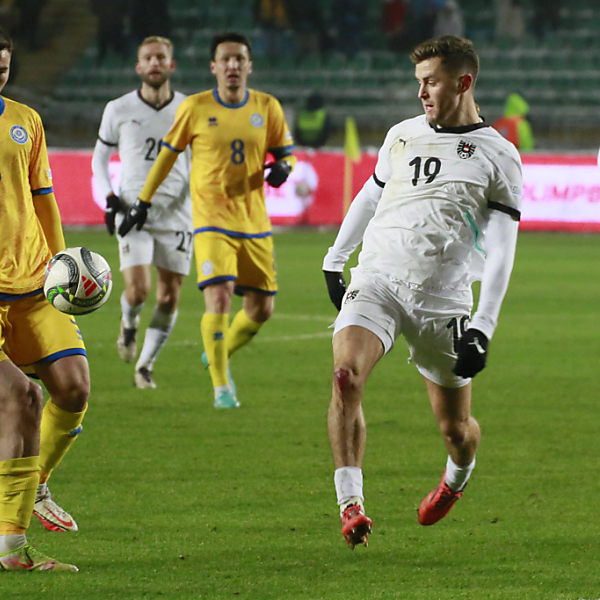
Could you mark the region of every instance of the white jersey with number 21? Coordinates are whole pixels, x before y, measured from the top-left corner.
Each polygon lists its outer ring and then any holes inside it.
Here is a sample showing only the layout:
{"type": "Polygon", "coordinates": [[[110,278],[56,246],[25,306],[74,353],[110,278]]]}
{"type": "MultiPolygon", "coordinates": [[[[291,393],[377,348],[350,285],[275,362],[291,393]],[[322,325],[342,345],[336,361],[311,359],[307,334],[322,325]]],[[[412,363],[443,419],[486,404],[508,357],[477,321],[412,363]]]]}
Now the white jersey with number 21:
{"type": "MultiPolygon", "coordinates": [[[[138,89],[107,103],[99,130],[99,138],[104,144],[115,147],[118,151],[122,167],[119,195],[127,204],[131,204],[143,188],[147,176],[159,153],[162,139],[170,129],[174,121],[176,110],[186,97],[183,93],[174,92],[171,101],[157,109],[143,100],[138,89]]],[[[181,152],[167,178],[158,189],[148,216],[148,226],[155,222],[161,229],[180,228],[182,223],[191,223],[191,202],[189,190],[190,160],[190,152],[181,152]],[[171,220],[173,227],[168,227],[171,220]]]]}

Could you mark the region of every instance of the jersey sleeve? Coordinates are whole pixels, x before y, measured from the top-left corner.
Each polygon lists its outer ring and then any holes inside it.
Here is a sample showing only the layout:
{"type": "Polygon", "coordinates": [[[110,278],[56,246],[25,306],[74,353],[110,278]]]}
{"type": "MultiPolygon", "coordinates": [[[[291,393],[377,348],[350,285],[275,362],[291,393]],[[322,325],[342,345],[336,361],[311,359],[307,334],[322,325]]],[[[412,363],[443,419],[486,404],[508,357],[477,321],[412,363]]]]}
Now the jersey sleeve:
{"type": "Polygon", "coordinates": [[[492,210],[496,210],[507,214],[517,221],[520,221],[521,209],[522,177],[521,159],[518,153],[516,149],[501,152],[494,160],[495,170],[490,187],[488,198],[488,208],[492,210]]]}
{"type": "Polygon", "coordinates": [[[180,105],[177,110],[174,123],[169,131],[164,137],[162,141],[162,145],[175,152],[183,152],[192,141],[193,112],[192,107],[193,107],[191,99],[187,98],[180,105]]]}
{"type": "Polygon", "coordinates": [[[282,107],[278,100],[271,96],[268,106],[268,130],[267,147],[270,151],[276,148],[291,150],[293,147],[293,139],[286,122],[282,107]]]}
{"type": "Polygon", "coordinates": [[[104,110],[99,130],[98,137],[101,142],[108,146],[114,147],[118,146],[119,136],[117,116],[115,108],[114,102],[109,102],[106,106],[104,110]]]}
{"type": "Polygon", "coordinates": [[[398,124],[389,130],[383,144],[380,149],[378,154],[378,158],[373,177],[376,184],[383,188],[392,175],[392,170],[390,156],[391,149],[397,138],[398,128],[398,124]]]}
{"type": "Polygon", "coordinates": [[[43,125],[41,119],[37,113],[34,113],[34,121],[33,126],[34,134],[32,138],[31,158],[29,168],[29,180],[32,196],[53,193],[51,169],[50,168],[43,125]]]}

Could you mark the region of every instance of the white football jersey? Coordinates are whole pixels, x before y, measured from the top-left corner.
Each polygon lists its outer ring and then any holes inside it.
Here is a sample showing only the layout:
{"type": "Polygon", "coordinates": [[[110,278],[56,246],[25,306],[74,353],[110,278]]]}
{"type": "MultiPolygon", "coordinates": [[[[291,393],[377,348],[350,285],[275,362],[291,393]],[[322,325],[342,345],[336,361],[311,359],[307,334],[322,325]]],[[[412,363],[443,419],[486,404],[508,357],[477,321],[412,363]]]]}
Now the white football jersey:
{"type": "Polygon", "coordinates": [[[415,284],[426,290],[454,289],[462,290],[481,277],[485,255],[485,230],[491,210],[500,210],[519,220],[522,182],[520,157],[515,147],[490,126],[484,123],[455,128],[434,128],[423,115],[402,122],[391,128],[379,153],[374,179],[384,189],[375,212],[365,231],[359,261],[361,267],[383,273],[394,279],[415,284]]]}
{"type": "MultiPolygon", "coordinates": [[[[114,146],[118,151],[122,167],[119,195],[127,203],[135,199],[145,184],[146,178],[160,150],[162,139],[170,129],[174,121],[177,108],[187,96],[175,91],[170,102],[158,109],[144,101],[138,89],[108,103],[104,111],[98,135],[100,141],[109,146],[114,146]]],[[[155,222],[164,227],[168,224],[164,221],[175,220],[174,224],[184,220],[191,224],[191,201],[189,189],[190,163],[191,153],[187,150],[179,155],[168,176],[157,190],[152,209],[148,214],[148,226],[155,222]],[[183,211],[183,215],[172,214],[183,211]]]]}

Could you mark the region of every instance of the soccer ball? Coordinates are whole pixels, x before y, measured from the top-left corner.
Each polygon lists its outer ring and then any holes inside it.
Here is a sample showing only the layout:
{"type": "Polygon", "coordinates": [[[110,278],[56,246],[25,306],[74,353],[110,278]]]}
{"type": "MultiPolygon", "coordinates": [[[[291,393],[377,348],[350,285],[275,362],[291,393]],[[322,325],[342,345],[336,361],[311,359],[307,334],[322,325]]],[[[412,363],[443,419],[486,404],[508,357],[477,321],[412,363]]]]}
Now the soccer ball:
{"type": "Polygon", "coordinates": [[[59,311],[71,315],[81,315],[91,313],[103,305],[109,298],[113,285],[111,269],[107,261],[99,254],[83,247],[67,248],[56,254],[50,261],[45,269],[44,293],[49,302],[59,311]]]}

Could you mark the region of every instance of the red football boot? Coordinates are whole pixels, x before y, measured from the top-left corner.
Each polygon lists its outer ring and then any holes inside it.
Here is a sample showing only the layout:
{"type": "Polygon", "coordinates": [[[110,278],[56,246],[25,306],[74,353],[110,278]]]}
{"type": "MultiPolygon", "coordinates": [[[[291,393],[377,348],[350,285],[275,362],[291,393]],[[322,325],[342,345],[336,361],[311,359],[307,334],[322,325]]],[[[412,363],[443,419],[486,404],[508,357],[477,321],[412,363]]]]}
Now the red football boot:
{"type": "Polygon", "coordinates": [[[462,492],[455,492],[450,489],[446,483],[445,478],[446,474],[445,471],[439,485],[424,498],[418,510],[418,517],[420,524],[427,526],[434,524],[447,515],[457,500],[463,496],[462,492]]]}
{"type": "Polygon", "coordinates": [[[354,504],[349,506],[344,510],[341,518],[342,528],[342,534],[352,550],[356,545],[361,544],[368,547],[368,537],[372,530],[372,520],[367,517],[362,506],[358,504],[354,504]]]}

